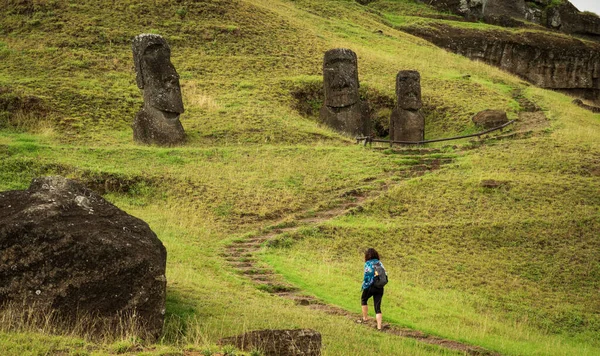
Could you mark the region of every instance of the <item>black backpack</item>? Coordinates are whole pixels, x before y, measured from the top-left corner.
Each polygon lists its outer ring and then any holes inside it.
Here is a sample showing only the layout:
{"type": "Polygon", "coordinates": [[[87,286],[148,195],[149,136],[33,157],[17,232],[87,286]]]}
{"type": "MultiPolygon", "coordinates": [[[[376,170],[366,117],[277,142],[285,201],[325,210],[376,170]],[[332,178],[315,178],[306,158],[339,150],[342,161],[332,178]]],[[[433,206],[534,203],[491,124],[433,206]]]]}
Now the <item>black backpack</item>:
{"type": "Polygon", "coordinates": [[[378,262],[373,265],[375,277],[374,276],[373,286],[377,288],[383,288],[388,282],[388,278],[387,273],[381,263],[378,262]]]}

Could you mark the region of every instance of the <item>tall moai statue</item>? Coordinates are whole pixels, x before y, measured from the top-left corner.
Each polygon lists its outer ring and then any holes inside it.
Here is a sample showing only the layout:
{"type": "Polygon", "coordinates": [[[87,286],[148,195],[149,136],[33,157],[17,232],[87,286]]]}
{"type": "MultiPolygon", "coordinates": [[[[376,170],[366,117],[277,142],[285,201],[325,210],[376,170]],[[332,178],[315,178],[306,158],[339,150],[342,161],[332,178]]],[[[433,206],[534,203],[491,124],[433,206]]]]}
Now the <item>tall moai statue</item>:
{"type": "Polygon", "coordinates": [[[136,142],[147,144],[155,144],[163,146],[169,146],[181,144],[185,141],[185,133],[179,117],[184,111],[179,80],[179,76],[170,60],[171,51],[166,41],[162,36],[154,34],[142,34],[135,37],[132,44],[133,55],[136,73],[136,79],[138,87],[143,90],[144,103],[142,109],[137,114],[133,124],[133,137],[136,142]]]}
{"type": "Polygon", "coordinates": [[[369,109],[367,104],[361,101],[359,96],[358,63],[357,56],[352,50],[346,49],[332,49],[325,53],[323,66],[325,101],[323,106],[320,111],[320,121],[325,124],[341,132],[353,135],[365,136],[370,134],[370,128],[369,109]]]}
{"type": "Polygon", "coordinates": [[[392,112],[390,123],[390,140],[395,141],[404,141],[415,142],[424,140],[424,131],[425,121],[424,116],[418,111],[422,108],[420,78],[420,74],[416,71],[400,71],[397,76],[396,83],[396,91],[397,103],[392,112]]]}

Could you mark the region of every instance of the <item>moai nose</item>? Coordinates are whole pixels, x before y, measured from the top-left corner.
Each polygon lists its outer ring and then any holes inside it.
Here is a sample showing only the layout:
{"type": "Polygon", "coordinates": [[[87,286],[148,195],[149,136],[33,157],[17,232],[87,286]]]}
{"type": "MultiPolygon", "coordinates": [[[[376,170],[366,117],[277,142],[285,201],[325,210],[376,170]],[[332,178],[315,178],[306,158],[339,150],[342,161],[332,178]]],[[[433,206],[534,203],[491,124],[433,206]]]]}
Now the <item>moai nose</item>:
{"type": "Polygon", "coordinates": [[[349,82],[344,75],[338,75],[334,80],[334,81],[332,85],[338,88],[345,88],[349,86],[349,82]]]}

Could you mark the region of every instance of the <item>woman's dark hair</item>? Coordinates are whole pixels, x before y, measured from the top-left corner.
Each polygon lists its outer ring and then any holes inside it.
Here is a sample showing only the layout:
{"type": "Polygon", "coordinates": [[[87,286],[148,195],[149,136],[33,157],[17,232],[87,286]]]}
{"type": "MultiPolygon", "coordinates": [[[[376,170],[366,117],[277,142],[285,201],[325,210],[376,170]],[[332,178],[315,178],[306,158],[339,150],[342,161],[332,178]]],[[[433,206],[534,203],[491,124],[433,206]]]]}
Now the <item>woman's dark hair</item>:
{"type": "Polygon", "coordinates": [[[365,252],[365,262],[374,259],[380,259],[378,252],[374,249],[372,248],[368,248],[365,252]]]}

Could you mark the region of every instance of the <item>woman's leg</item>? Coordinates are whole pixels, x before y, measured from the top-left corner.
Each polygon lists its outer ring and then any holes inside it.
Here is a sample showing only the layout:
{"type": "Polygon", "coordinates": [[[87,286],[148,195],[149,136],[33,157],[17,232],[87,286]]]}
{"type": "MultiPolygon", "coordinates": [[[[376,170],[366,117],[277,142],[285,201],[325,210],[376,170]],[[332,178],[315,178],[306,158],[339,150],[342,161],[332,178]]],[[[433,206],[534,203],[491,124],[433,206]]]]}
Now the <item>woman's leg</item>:
{"type": "Polygon", "coordinates": [[[369,292],[370,289],[367,289],[362,291],[361,299],[362,313],[362,320],[365,321],[368,319],[368,307],[367,302],[368,300],[371,296],[369,292]]]}
{"type": "Polygon", "coordinates": [[[363,321],[369,320],[368,319],[368,306],[366,305],[362,305],[362,317],[363,321]]]}
{"type": "Polygon", "coordinates": [[[382,318],[381,305],[383,293],[383,288],[380,290],[378,290],[373,293],[373,297],[376,316],[377,325],[377,329],[381,330],[382,328],[382,318]]]}

